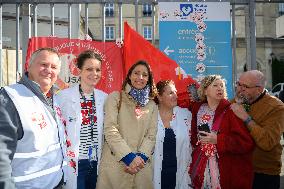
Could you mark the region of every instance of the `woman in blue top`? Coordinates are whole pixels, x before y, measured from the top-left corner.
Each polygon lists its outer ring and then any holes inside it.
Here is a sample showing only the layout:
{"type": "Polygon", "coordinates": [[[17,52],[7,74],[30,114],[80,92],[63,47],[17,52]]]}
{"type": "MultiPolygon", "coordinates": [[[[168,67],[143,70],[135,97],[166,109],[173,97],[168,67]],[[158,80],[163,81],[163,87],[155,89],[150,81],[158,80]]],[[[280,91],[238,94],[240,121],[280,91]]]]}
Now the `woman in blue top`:
{"type": "Polygon", "coordinates": [[[156,102],[158,105],[159,114],[158,115],[158,129],[156,138],[156,142],[154,154],[154,178],[153,180],[155,189],[186,189],[190,188],[190,179],[187,168],[190,163],[191,159],[191,149],[189,141],[191,117],[191,113],[187,109],[178,107],[177,104],[177,97],[175,85],[173,81],[169,80],[164,80],[157,83],[158,97],[157,95],[156,102]]]}

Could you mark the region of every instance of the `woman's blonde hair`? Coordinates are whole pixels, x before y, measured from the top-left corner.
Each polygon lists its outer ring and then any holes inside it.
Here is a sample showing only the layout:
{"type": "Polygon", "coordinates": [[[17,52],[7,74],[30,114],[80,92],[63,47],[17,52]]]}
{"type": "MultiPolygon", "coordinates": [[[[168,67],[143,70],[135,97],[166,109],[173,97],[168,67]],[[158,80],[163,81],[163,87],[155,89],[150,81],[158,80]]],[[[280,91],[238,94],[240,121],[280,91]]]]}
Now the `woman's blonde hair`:
{"type": "Polygon", "coordinates": [[[218,75],[209,75],[205,77],[201,80],[200,87],[198,89],[198,95],[200,100],[203,101],[207,101],[207,98],[205,94],[205,91],[209,85],[211,85],[214,81],[219,80],[221,80],[223,82],[224,86],[224,98],[227,99],[227,92],[224,79],[223,80],[222,76],[218,75]]]}

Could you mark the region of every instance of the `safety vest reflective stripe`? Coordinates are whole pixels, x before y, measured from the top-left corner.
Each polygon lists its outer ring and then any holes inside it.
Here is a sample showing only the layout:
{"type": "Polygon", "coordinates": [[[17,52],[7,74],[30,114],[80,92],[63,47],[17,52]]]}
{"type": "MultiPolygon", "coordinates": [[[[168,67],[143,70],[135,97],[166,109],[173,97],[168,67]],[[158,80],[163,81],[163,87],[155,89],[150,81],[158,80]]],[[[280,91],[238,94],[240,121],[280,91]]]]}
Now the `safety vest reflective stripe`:
{"type": "Polygon", "coordinates": [[[15,182],[21,182],[29,180],[43,176],[59,171],[61,169],[61,165],[58,165],[53,167],[42,171],[36,172],[32,174],[23,176],[13,177],[15,182]]]}
{"type": "Polygon", "coordinates": [[[51,145],[47,150],[43,150],[34,152],[26,153],[15,153],[14,155],[14,159],[17,158],[35,158],[40,157],[52,151],[56,150],[60,148],[60,143],[56,143],[58,144],[51,145]]]}

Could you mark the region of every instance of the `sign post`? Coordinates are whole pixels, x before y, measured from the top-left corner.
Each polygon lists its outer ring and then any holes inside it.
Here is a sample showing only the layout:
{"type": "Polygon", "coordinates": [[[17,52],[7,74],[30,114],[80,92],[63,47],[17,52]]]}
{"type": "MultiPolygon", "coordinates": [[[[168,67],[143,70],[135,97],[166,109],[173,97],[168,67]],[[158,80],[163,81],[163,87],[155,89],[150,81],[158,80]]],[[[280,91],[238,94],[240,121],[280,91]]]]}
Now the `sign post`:
{"type": "Polygon", "coordinates": [[[214,2],[201,3],[165,2],[159,2],[159,20],[160,42],[160,50],[179,64],[181,74],[187,74],[199,82],[207,75],[212,74],[219,74],[226,79],[227,91],[229,97],[232,98],[233,93],[232,86],[232,59],[231,36],[230,3],[226,2],[222,2],[218,3],[214,2]]]}

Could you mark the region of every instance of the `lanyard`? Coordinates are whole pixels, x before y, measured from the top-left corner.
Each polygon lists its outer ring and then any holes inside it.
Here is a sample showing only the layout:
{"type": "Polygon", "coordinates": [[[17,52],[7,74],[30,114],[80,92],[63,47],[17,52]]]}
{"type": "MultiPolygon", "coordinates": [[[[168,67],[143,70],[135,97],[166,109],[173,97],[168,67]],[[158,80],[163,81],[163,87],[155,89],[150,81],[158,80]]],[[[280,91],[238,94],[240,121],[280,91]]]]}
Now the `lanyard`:
{"type": "MultiPolygon", "coordinates": [[[[94,130],[95,120],[94,116],[95,110],[94,111],[95,101],[95,95],[93,91],[92,100],[91,102],[92,114],[89,110],[88,113],[88,117],[90,118],[91,132],[91,140],[93,144],[93,146],[91,146],[88,148],[88,152],[89,160],[93,159],[92,158],[93,151],[92,147],[94,147],[96,151],[96,155],[97,153],[97,145],[94,145],[95,141],[94,143],[94,130]]],[[[79,90],[80,94],[83,99],[85,104],[87,105],[87,101],[84,95],[80,84],[79,86],[79,90]]],[[[96,160],[97,158],[97,154],[95,158],[96,160]]]]}

